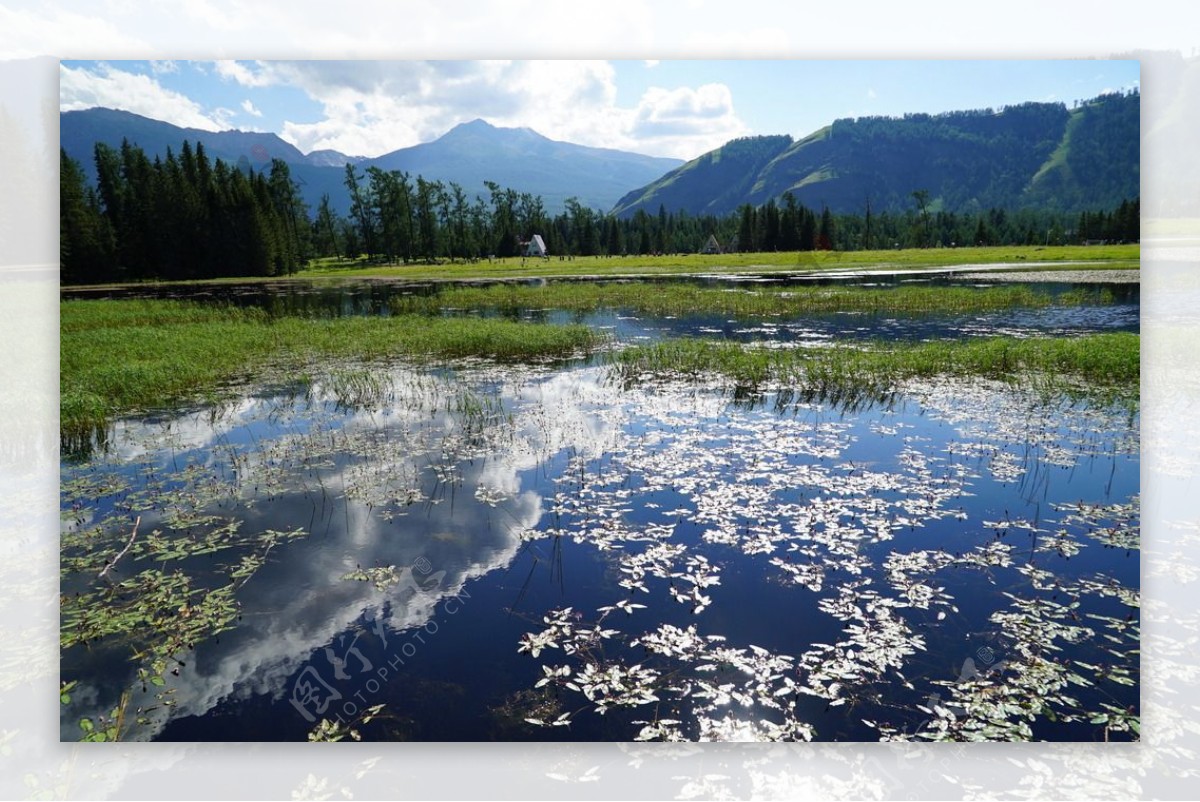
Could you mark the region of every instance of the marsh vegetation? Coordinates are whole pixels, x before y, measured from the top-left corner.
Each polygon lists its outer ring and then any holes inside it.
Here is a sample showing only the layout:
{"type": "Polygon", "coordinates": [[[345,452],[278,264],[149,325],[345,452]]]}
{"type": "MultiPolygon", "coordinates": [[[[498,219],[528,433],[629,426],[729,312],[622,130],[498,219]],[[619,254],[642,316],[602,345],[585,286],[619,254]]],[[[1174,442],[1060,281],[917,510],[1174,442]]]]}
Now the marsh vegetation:
{"type": "Polygon", "coordinates": [[[405,295],[394,298],[390,305],[395,313],[417,312],[436,315],[444,310],[470,310],[493,309],[511,313],[531,309],[547,309],[586,312],[602,309],[618,309],[659,316],[672,316],[716,313],[744,318],[767,317],[833,312],[898,313],[953,313],[1113,303],[1112,291],[1101,289],[1073,289],[1056,295],[1037,291],[1028,286],[970,287],[903,285],[888,287],[866,287],[849,285],[716,287],[684,282],[658,283],[633,281],[621,282],[518,284],[495,284],[473,287],[454,287],[424,295],[405,295]]]}
{"type": "Polygon", "coordinates": [[[61,411],[63,428],[70,431],[103,426],[112,416],[138,410],[159,409],[181,401],[229,396],[232,385],[265,380],[305,379],[314,363],[342,360],[372,361],[402,358],[423,361],[481,358],[503,361],[563,358],[588,352],[603,341],[603,336],[583,326],[524,325],[502,320],[462,320],[407,316],[329,320],[290,316],[272,317],[259,309],[176,301],[126,300],[110,301],[64,302],[61,307],[61,411]]]}

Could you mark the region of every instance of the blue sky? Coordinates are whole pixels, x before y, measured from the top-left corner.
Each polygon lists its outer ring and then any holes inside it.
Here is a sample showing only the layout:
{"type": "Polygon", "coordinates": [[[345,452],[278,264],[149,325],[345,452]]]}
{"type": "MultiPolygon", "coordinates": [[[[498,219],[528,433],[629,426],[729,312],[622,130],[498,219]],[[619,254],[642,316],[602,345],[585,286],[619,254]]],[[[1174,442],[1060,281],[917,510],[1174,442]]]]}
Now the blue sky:
{"type": "Polygon", "coordinates": [[[967,61],[935,60],[871,61],[862,60],[386,61],[63,61],[60,72],[60,107],[65,110],[101,105],[121,108],[184,126],[215,130],[233,128],[276,132],[305,152],[326,147],[354,155],[374,156],[438,137],[456,124],[480,117],[500,126],[527,126],[557,140],[690,159],[737,136],[786,133],[801,138],[838,118],[993,107],[1028,101],[1071,102],[1139,85],[1139,64],[1131,60],[1066,59],[967,61]]]}

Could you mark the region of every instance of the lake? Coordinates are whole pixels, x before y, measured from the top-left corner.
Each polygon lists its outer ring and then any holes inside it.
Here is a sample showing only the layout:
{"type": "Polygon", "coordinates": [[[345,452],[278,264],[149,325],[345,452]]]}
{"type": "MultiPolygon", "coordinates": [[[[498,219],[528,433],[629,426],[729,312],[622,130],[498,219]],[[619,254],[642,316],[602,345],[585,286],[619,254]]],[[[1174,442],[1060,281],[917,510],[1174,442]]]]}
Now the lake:
{"type": "MultiPolygon", "coordinates": [[[[342,365],[304,386],[258,386],[228,402],[119,420],[91,452],[66,455],[62,464],[62,680],[76,682],[60,718],[63,741],[122,707],[122,739],[181,741],[305,741],[323,720],[352,726],[367,740],[797,740],[963,739],[1130,740],[1139,724],[1139,414],[1124,407],[1049,399],[1031,390],[983,380],[910,381],[886,398],[837,402],[770,388],[748,393],[715,379],[622,381],[601,356],[545,365],[342,365]],[[133,617],[137,636],[112,635],[133,617]]],[[[1113,303],[962,315],[817,315],[793,320],[521,310],[518,318],[583,322],[605,329],[621,344],[686,335],[807,348],[845,339],[911,339],[1137,330],[1138,287],[1116,284],[1113,303]]],[[[212,297],[290,314],[386,314],[391,296],[431,288],[366,283],[347,287],[222,287],[212,297]]]]}

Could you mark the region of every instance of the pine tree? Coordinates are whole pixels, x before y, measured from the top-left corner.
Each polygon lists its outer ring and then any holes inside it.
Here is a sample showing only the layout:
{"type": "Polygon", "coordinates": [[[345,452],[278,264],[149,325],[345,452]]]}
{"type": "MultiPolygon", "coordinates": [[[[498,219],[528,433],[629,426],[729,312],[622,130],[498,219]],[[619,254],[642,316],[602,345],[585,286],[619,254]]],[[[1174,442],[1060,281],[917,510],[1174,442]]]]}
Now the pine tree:
{"type": "Polygon", "coordinates": [[[789,191],[783,195],[784,206],[780,218],[780,249],[786,251],[800,250],[800,209],[797,204],[795,196],[789,191]]]}
{"type": "Polygon", "coordinates": [[[437,196],[441,186],[440,182],[429,182],[418,175],[416,199],[417,239],[417,255],[424,260],[431,262],[437,258],[440,252],[439,245],[439,234],[436,214],[437,196]]]}
{"type": "Polygon", "coordinates": [[[774,199],[770,199],[764,207],[762,214],[763,230],[761,246],[761,250],[771,252],[780,250],[781,229],[780,214],[774,199]]]}
{"type": "Polygon", "coordinates": [[[606,248],[608,255],[623,255],[625,251],[624,239],[619,221],[614,218],[607,218],[606,222],[607,226],[606,248]]]}
{"type": "Polygon", "coordinates": [[[920,212],[920,216],[923,223],[924,236],[921,240],[921,247],[930,247],[931,240],[930,223],[928,209],[930,198],[930,192],[925,189],[920,189],[912,192],[911,195],[917,204],[920,212]]]}
{"type": "Polygon", "coordinates": [[[485,185],[489,190],[492,202],[491,226],[492,244],[492,253],[502,258],[516,255],[518,248],[518,236],[515,212],[517,197],[515,190],[502,188],[495,182],[485,180],[485,185]]]}
{"type": "Polygon", "coordinates": [[[832,250],[835,237],[835,229],[832,215],[828,207],[824,207],[821,217],[818,238],[817,247],[822,250],[832,250]]]}
{"type": "Polygon", "coordinates": [[[353,165],[348,163],[345,168],[344,183],[349,193],[351,202],[350,211],[351,217],[358,226],[359,230],[360,240],[368,258],[372,257],[377,253],[376,242],[376,201],[372,196],[368,187],[363,187],[353,165]]]}
{"type": "Polygon", "coordinates": [[[281,266],[283,272],[294,273],[307,264],[310,254],[307,220],[307,206],[302,199],[299,188],[291,177],[290,169],[285,161],[272,159],[267,183],[271,203],[281,226],[280,236],[282,261],[281,266]]]}
{"type": "Polygon", "coordinates": [[[450,181],[448,195],[450,207],[450,255],[454,258],[466,258],[476,255],[477,249],[473,239],[470,223],[470,209],[465,192],[461,186],[455,182],[450,181]]]}
{"type": "Polygon", "coordinates": [[[978,246],[991,245],[991,237],[986,224],[984,217],[979,216],[973,239],[973,243],[978,246]]]}
{"type": "Polygon", "coordinates": [[[63,284],[89,283],[110,280],[115,277],[115,268],[111,230],[103,218],[97,195],[86,184],[82,167],[60,148],[60,277],[63,284]]]}
{"type": "Polygon", "coordinates": [[[754,248],[755,210],[750,204],[743,204],[740,210],[739,223],[737,237],[737,251],[742,252],[751,252],[754,248]]]}
{"type": "Polygon", "coordinates": [[[817,242],[816,235],[816,219],[814,213],[805,207],[801,207],[800,241],[799,246],[800,250],[805,251],[811,251],[816,249],[817,242]]]}
{"type": "Polygon", "coordinates": [[[340,252],[340,233],[341,220],[331,206],[328,193],[322,195],[318,208],[316,218],[313,223],[312,243],[316,257],[322,257],[337,256],[340,252]]]}

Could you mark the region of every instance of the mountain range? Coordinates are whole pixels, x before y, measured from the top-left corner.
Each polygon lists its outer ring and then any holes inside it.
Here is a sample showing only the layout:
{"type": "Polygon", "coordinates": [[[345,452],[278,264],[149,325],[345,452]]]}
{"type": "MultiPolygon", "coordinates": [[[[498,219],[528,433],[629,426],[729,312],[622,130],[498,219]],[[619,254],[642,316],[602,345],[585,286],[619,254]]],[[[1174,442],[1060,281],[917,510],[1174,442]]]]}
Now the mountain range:
{"type": "Polygon", "coordinates": [[[759,205],[790,192],[802,205],[843,214],[914,209],[914,191],[929,192],[929,210],[975,213],[991,208],[1043,208],[1069,212],[1113,208],[1140,195],[1140,94],[1135,92],[1106,94],[1069,108],[1063,103],[1026,103],[999,109],[838,120],[798,141],[786,135],[740,138],[688,162],[620,199],[613,211],[623,218],[642,210],[652,214],[660,208],[723,216],[744,204],[759,205]]]}
{"type": "Polygon", "coordinates": [[[93,147],[97,141],[118,147],[125,138],[151,156],[165,156],[168,146],[177,153],[184,140],[203,144],[208,156],[255,169],[267,169],[274,157],[286,162],[306,201],[314,211],[323,194],[328,194],[333,208],[344,216],[349,210],[349,200],[344,182],[346,163],[364,170],[372,166],[460,184],[469,195],[489,196],[484,181],[540,196],[551,214],[564,210],[566,199],[573,197],[586,207],[607,210],[634,187],[643,186],[681,164],[683,160],[649,156],[612,149],[587,147],[549,139],[528,128],[503,128],[478,120],[458,125],[438,139],[371,158],[346,155],[333,150],[319,150],[306,154],[275,134],[235,131],[214,132],[177,126],[128,112],[99,107],[60,113],[60,144],[69,156],[80,162],[88,176],[94,179],[93,147]]]}
{"type": "Polygon", "coordinates": [[[548,213],[558,214],[572,196],[585,206],[622,217],[665,210],[725,216],[744,204],[759,205],[791,193],[800,204],[837,213],[894,212],[914,209],[914,192],[928,193],[927,209],[973,214],[992,208],[1039,208],[1068,212],[1113,208],[1140,195],[1140,94],[1136,92],[1105,94],[1069,108],[1063,103],[1025,103],[1008,107],[946,113],[840,119],[797,141],[788,135],[741,137],[688,162],[554,141],[528,128],[500,128],[479,120],[460,124],[436,140],[371,158],[350,156],[328,149],[305,154],[275,134],[183,128],[128,112],[97,108],[60,114],[62,147],[94,178],[93,149],[97,141],[118,147],[125,138],[152,157],[180,147],[183,141],[202,142],[210,157],[265,170],[273,157],[286,161],[312,210],[327,193],[336,212],[349,212],[344,166],[377,167],[460,184],[469,196],[489,197],[484,181],[540,196],[548,213]]]}

